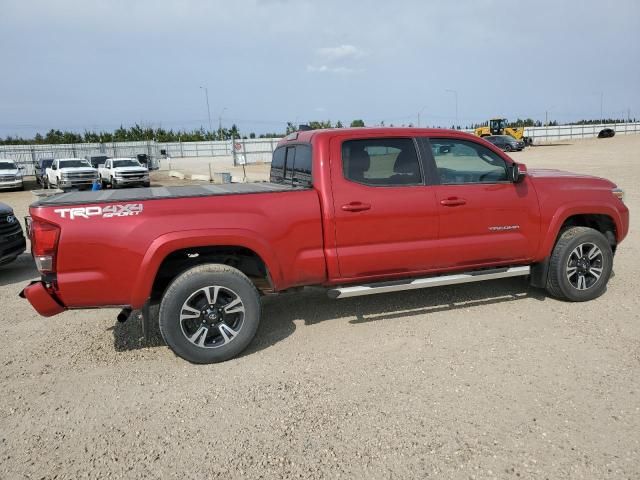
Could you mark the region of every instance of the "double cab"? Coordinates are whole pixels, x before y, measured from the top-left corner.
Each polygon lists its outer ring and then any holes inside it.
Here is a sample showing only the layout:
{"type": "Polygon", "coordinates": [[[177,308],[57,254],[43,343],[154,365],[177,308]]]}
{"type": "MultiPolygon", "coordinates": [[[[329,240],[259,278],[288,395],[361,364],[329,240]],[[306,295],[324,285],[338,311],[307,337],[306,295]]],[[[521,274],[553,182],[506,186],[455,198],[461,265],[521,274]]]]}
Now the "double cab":
{"type": "Polygon", "coordinates": [[[324,286],[332,299],[520,276],[560,299],[582,302],[603,294],[612,271],[614,255],[629,229],[629,214],[620,189],[610,180],[581,174],[525,167],[485,140],[459,131],[411,128],[355,128],[295,132],[279,142],[272,159],[269,183],[150,188],[73,193],[40,199],[31,206],[29,228],[33,255],[42,278],[24,289],[23,294],[41,315],[51,316],[69,309],[121,307],[121,321],[140,309],[146,330],[156,321],[166,343],[177,355],[196,363],[219,362],[236,356],[252,341],[261,318],[260,296],[311,286],[324,286]],[[159,316],[151,317],[149,305],[159,303],[159,316]]]}

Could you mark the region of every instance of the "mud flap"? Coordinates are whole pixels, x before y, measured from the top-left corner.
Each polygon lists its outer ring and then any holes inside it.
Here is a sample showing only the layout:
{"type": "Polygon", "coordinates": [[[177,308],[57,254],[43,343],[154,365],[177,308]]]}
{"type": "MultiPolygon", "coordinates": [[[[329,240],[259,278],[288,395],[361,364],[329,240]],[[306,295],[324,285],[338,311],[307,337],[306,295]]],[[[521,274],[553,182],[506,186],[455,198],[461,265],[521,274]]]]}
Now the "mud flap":
{"type": "Polygon", "coordinates": [[[151,339],[151,328],[150,301],[146,301],[141,310],[141,320],[142,330],[143,336],[145,343],[149,344],[151,339]]]}
{"type": "Polygon", "coordinates": [[[546,258],[541,262],[531,265],[530,284],[531,286],[539,288],[546,288],[548,275],[549,265],[549,260],[550,259],[546,258]]]}

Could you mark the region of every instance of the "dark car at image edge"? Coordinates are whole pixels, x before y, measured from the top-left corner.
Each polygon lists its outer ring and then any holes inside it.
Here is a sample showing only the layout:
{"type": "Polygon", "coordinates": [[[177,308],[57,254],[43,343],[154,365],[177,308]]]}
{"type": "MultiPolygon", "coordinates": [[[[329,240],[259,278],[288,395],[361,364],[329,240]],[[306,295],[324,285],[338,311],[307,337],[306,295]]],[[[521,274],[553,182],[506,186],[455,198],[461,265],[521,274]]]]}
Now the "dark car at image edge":
{"type": "Polygon", "coordinates": [[[10,206],[0,202],[0,265],[4,265],[13,261],[26,250],[26,242],[19,219],[15,215],[13,210],[10,206]]]}

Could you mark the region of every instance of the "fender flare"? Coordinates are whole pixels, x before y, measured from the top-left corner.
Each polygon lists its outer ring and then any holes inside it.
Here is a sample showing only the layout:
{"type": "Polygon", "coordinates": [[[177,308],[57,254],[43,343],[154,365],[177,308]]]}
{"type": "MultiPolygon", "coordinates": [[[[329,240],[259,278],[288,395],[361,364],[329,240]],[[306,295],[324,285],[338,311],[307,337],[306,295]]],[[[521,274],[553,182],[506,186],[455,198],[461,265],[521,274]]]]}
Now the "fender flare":
{"type": "Polygon", "coordinates": [[[282,272],[276,256],[266,241],[255,232],[243,229],[215,229],[200,229],[172,232],[160,236],[154,239],[149,246],[140,264],[138,276],[133,284],[130,305],[136,309],[141,308],[148,299],[159,268],[165,258],[173,252],[187,248],[225,246],[240,247],[248,249],[256,253],[264,262],[276,291],[282,282],[282,272]]]}
{"type": "Polygon", "coordinates": [[[604,215],[611,218],[616,228],[617,241],[620,241],[624,228],[620,213],[617,209],[610,205],[605,204],[601,202],[591,202],[578,201],[565,204],[558,208],[549,222],[549,226],[543,237],[543,241],[535,258],[543,259],[549,256],[555,244],[561,228],[565,221],[569,218],[576,215],[604,215]]]}

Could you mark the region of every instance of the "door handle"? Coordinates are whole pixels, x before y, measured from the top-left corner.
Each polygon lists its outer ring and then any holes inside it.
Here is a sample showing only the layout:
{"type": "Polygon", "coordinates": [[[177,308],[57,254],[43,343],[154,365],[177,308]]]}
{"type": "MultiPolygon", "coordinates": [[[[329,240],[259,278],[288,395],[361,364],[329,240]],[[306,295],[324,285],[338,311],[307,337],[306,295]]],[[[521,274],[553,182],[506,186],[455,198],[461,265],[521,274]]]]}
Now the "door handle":
{"type": "Polygon", "coordinates": [[[344,211],[352,212],[356,212],[368,210],[372,207],[370,206],[372,205],[360,202],[353,202],[344,205],[340,208],[344,211]]]}
{"type": "Polygon", "coordinates": [[[441,205],[451,207],[464,205],[466,204],[466,200],[462,198],[456,197],[449,197],[449,198],[441,200],[440,203],[441,205]]]}

